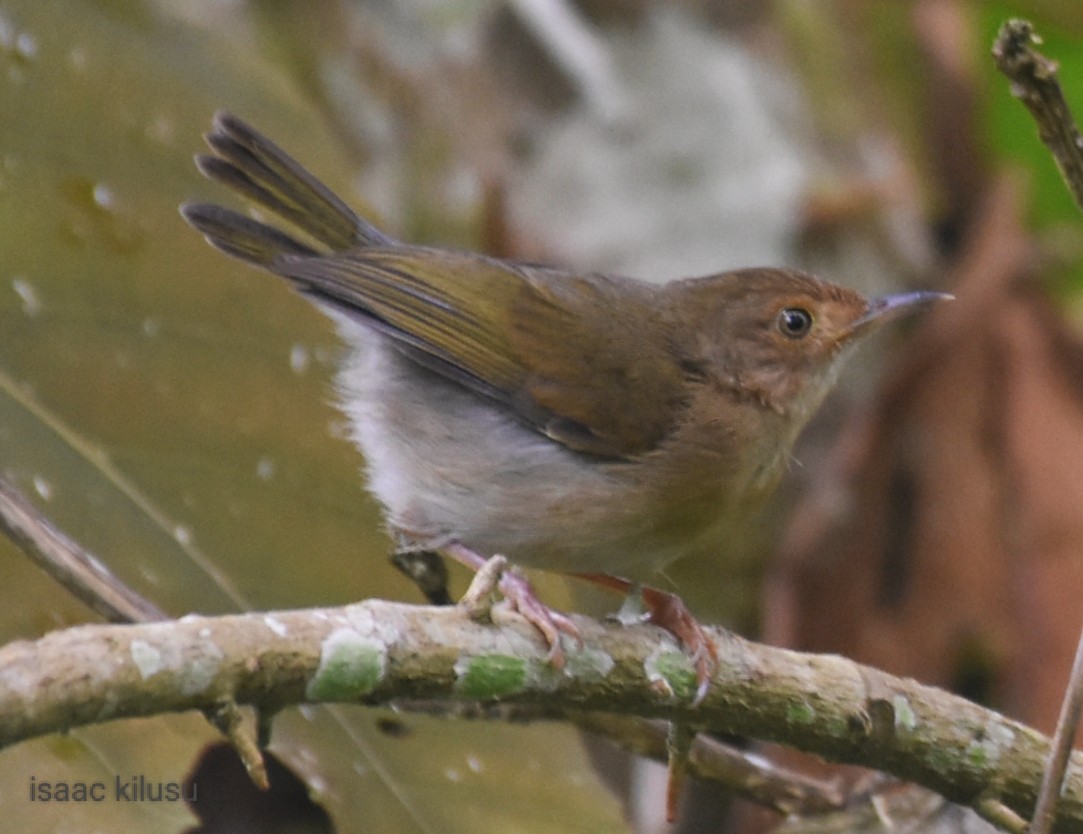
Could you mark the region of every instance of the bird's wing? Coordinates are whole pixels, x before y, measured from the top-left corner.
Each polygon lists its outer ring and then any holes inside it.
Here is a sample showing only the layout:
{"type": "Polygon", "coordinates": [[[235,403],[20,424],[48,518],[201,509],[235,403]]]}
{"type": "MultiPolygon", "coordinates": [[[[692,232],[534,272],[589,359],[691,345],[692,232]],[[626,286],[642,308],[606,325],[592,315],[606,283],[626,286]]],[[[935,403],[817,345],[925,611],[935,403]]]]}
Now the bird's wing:
{"type": "Polygon", "coordinates": [[[573,450],[613,459],[631,458],[650,451],[664,439],[682,402],[684,383],[655,311],[656,289],[638,282],[598,275],[576,276],[553,269],[510,263],[468,253],[409,246],[360,248],[324,256],[284,255],[269,268],[291,279],[302,293],[381,329],[411,358],[505,406],[515,417],[573,450]]]}

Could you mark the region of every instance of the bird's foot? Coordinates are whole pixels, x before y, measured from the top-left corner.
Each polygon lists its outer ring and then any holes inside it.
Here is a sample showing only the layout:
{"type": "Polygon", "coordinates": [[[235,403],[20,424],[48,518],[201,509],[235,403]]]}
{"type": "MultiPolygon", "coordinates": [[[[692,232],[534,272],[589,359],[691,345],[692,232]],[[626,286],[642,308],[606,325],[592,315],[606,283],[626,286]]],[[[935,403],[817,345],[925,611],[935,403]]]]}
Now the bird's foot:
{"type": "Polygon", "coordinates": [[[659,626],[674,635],[690,654],[696,672],[697,688],[692,705],[699,705],[707,695],[712,677],[718,663],[717,652],[713,642],[703,627],[690,612],[681,598],[675,594],[644,585],[641,591],[648,612],[647,621],[659,626]]]}
{"type": "Polygon", "coordinates": [[[477,571],[467,590],[459,601],[459,606],[465,610],[470,618],[479,622],[491,622],[491,611],[494,601],[494,597],[508,564],[506,558],[501,555],[495,555],[486,560],[477,571]]]}
{"type": "Polygon", "coordinates": [[[569,617],[547,606],[538,599],[528,578],[509,569],[502,574],[499,587],[506,600],[523,616],[539,630],[549,645],[548,661],[558,670],[563,669],[566,662],[560,638],[561,634],[565,634],[577,641],[581,638],[578,629],[569,617]]]}
{"type": "Polygon", "coordinates": [[[693,705],[701,703],[708,692],[712,676],[718,664],[718,656],[713,642],[703,627],[690,612],[681,598],[675,594],[648,586],[643,586],[626,579],[606,574],[578,574],[576,575],[591,582],[623,593],[640,595],[645,611],[639,619],[661,627],[677,638],[689,653],[696,673],[697,687],[693,705]]]}
{"type": "Polygon", "coordinates": [[[540,632],[549,647],[548,660],[558,670],[563,669],[566,661],[561,641],[562,633],[578,641],[580,637],[578,629],[569,617],[548,607],[538,599],[530,582],[525,576],[507,568],[506,558],[497,555],[488,560],[469,548],[457,543],[445,546],[444,551],[451,557],[477,572],[476,578],[463,601],[473,610],[477,600],[484,596],[490,596],[495,586],[508,603],[540,632]]]}

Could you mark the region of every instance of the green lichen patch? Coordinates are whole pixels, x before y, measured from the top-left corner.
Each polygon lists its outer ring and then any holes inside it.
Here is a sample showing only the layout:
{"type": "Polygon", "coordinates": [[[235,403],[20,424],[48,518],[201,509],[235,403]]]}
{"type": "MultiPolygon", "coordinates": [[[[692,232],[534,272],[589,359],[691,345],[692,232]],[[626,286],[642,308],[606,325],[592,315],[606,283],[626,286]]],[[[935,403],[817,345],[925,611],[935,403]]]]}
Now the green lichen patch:
{"type": "Polygon", "coordinates": [[[786,719],[789,724],[794,725],[807,725],[811,724],[816,720],[817,712],[813,705],[806,701],[789,703],[786,708],[786,719]]]}
{"type": "Polygon", "coordinates": [[[528,665],[525,660],[513,656],[497,654],[462,657],[454,666],[458,677],[456,689],[461,696],[486,700],[498,698],[521,691],[527,682],[528,674],[528,665]]]}
{"type": "Polygon", "coordinates": [[[675,698],[690,700],[695,697],[697,686],[696,674],[692,658],[684,652],[663,650],[654,652],[644,661],[644,670],[649,680],[654,684],[659,686],[675,698]]]}
{"type": "Polygon", "coordinates": [[[322,642],[319,666],[307,686],[306,695],[310,700],[323,701],[346,701],[355,700],[371,692],[383,679],[386,673],[387,655],[384,644],[349,628],[339,628],[322,642]]]}

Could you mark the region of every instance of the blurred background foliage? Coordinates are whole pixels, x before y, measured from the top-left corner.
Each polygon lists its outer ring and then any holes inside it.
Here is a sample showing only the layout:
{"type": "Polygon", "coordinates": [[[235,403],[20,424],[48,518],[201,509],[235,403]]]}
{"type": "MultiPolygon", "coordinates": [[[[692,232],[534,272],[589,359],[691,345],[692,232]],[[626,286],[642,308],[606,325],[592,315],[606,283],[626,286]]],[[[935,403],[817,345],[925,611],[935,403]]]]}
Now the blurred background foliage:
{"type": "MultiPolygon", "coordinates": [[[[1029,293],[1058,300],[1043,328],[1074,344],[1082,282],[1079,215],[1025,112],[992,68],[988,46],[1005,17],[1033,19],[1077,112],[1083,111],[1083,6],[1070,0],[999,3],[958,0],[744,0],[398,0],[65,0],[0,0],[0,465],[52,519],[141,592],[173,614],[336,604],[372,596],[418,601],[418,593],[390,567],[377,509],[359,486],[361,459],[346,439],[330,381],[340,347],[326,322],[284,287],[215,253],[179,219],[179,202],[224,198],[191,165],[215,109],[231,109],[258,126],[362,211],[401,238],[664,279],[754,264],[790,264],[873,293],[922,286],[951,289],[998,181],[1016,182],[1029,293]]],[[[193,772],[213,733],[193,715],[109,725],[0,751],[0,807],[11,830],[505,832],[654,830],[662,793],[655,773],[615,764],[602,776],[574,730],[557,726],[512,727],[344,709],[292,711],[277,718],[272,747],[322,810],[244,812],[250,828],[153,803],[31,804],[28,780],[107,781],[130,775],[174,782],[193,772]]],[[[676,565],[670,577],[702,617],[812,648],[835,649],[946,686],[979,680],[968,693],[1041,724],[1046,707],[1028,710],[1010,662],[1023,637],[985,638],[983,615],[938,631],[955,641],[936,668],[833,640],[834,603],[816,595],[816,636],[798,639],[801,606],[785,602],[799,580],[761,588],[789,523],[794,504],[819,487],[851,413],[876,399],[876,382],[902,361],[908,343],[884,341],[850,375],[798,452],[798,465],[766,519],[750,522],[742,565],[676,565]]],[[[7,544],[0,541],[0,636],[11,641],[93,619],[7,544]]],[[[214,769],[197,773],[201,811],[243,790],[214,769]]],[[[947,413],[987,384],[975,371],[926,401],[947,413]]],[[[682,830],[720,830],[718,802],[686,815],[682,830]]],[[[573,605],[568,588],[543,576],[542,593],[555,605],[573,605]]],[[[980,490],[983,474],[963,468],[956,490],[980,490]]],[[[970,564],[969,553],[940,549],[941,559],[970,564]]],[[[1055,362],[1079,373],[1067,348],[1055,362]]],[[[576,588],[574,605],[595,606],[576,588]]],[[[919,619],[937,629],[928,605],[919,619]]],[[[1063,536],[1071,553],[1083,538],[1063,536]]]]}

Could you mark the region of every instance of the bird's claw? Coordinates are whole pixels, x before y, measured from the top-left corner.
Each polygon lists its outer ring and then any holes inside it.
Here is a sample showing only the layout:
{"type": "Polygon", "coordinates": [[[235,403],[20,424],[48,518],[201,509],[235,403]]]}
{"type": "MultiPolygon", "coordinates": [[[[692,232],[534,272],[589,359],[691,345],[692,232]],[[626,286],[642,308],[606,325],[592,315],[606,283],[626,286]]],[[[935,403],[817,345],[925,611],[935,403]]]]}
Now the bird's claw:
{"type": "MultiPolygon", "coordinates": [[[[477,612],[480,599],[490,599],[494,586],[498,588],[508,603],[540,632],[549,647],[548,660],[556,669],[561,670],[565,664],[565,657],[561,641],[561,634],[566,634],[581,643],[579,630],[569,617],[548,607],[538,599],[528,579],[515,571],[508,569],[505,557],[497,555],[487,560],[478,553],[458,543],[451,543],[444,548],[444,552],[476,572],[475,578],[463,600],[469,610],[477,612]]],[[[480,612],[487,615],[488,607],[480,612]]]]}
{"type": "Polygon", "coordinates": [[[689,653],[696,673],[697,688],[693,701],[693,706],[701,704],[708,693],[712,677],[718,665],[717,649],[706,631],[694,617],[679,596],[614,575],[581,573],[576,575],[597,585],[637,597],[641,600],[646,613],[641,614],[630,606],[622,606],[622,612],[628,621],[645,621],[663,628],[675,637],[689,653]]]}
{"type": "Polygon", "coordinates": [[[520,574],[510,570],[504,572],[499,583],[500,590],[511,606],[540,631],[549,646],[548,660],[557,670],[562,670],[565,664],[565,657],[560,637],[565,634],[580,642],[580,634],[578,629],[569,617],[547,606],[538,599],[528,579],[520,574]]]}
{"type": "Polygon", "coordinates": [[[696,673],[697,687],[693,702],[693,706],[701,704],[708,693],[712,677],[718,665],[718,656],[714,643],[703,627],[693,616],[679,596],[644,585],[641,592],[648,611],[648,621],[668,631],[678,639],[689,653],[696,673]]]}

